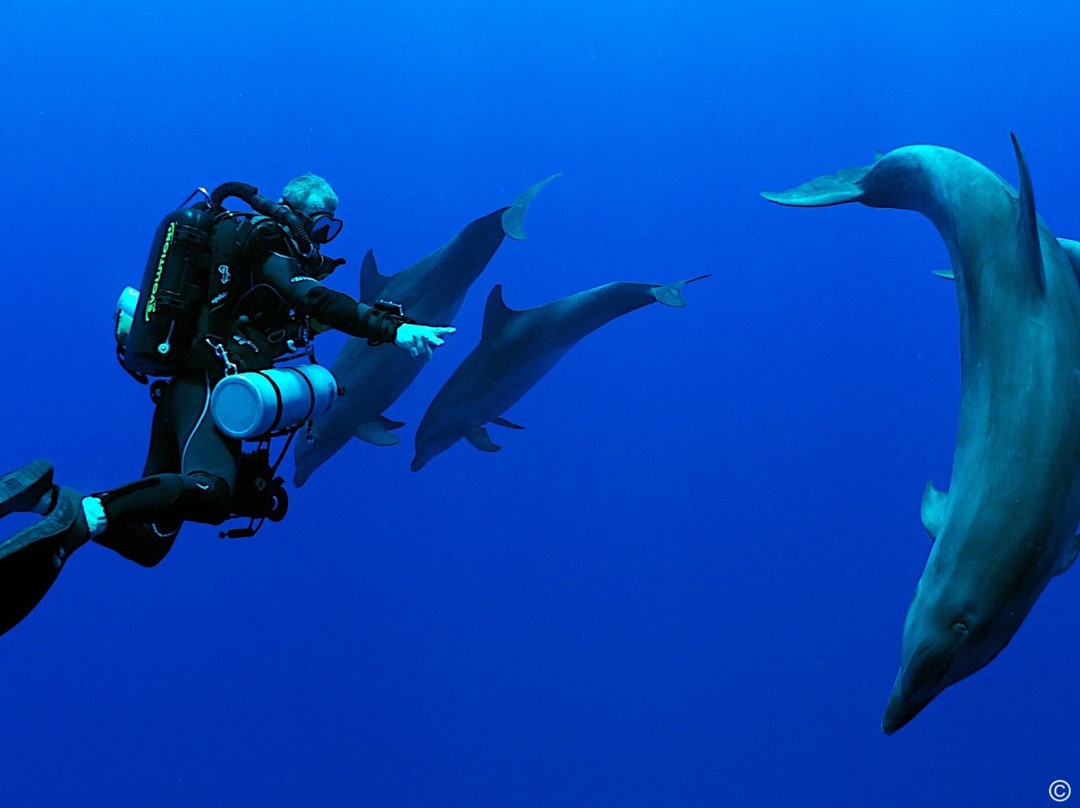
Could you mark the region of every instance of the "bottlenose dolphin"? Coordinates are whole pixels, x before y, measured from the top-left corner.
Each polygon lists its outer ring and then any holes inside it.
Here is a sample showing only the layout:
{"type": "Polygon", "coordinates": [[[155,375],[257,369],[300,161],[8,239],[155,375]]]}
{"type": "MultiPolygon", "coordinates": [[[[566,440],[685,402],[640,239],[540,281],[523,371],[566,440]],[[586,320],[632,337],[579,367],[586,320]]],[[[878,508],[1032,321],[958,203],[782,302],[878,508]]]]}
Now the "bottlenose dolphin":
{"type": "MultiPolygon", "coordinates": [[[[401,304],[409,317],[423,324],[450,325],[471,286],[490,261],[505,236],[515,240],[525,240],[524,220],[529,204],[539,191],[560,174],[555,174],[525,191],[512,203],[470,223],[444,246],[407,268],[389,277],[378,272],[372,251],[365,255],[361,270],[361,302],[371,305],[380,299],[401,304]]],[[[396,445],[400,438],[389,431],[403,425],[382,415],[415,379],[424,365],[400,350],[369,345],[365,339],[348,338],[331,367],[333,374],[345,391],[328,412],[315,420],[310,440],[300,440],[296,445],[294,483],[301,486],[311,474],[354,436],[376,446],[396,445]]]]}
{"type": "Polygon", "coordinates": [[[888,735],[904,726],[944,689],[986,666],[1009,642],[1052,577],[1070,568],[1080,547],[1073,533],[1080,517],[1080,286],[1067,253],[1036,213],[1028,167],[1014,135],[1013,144],[1019,171],[1019,192],[977,161],[947,148],[914,145],[887,153],[873,165],[814,180],[789,191],[762,195],[783,205],[822,206],[851,202],[918,211],[932,221],[948,248],[958,299],[961,354],[960,410],[950,489],[946,494],[927,484],[921,508],[922,522],[934,541],[904,624],[901,666],[882,721],[888,735]]]}
{"type": "Polygon", "coordinates": [[[663,286],[644,283],[617,282],[598,287],[531,309],[517,312],[504,305],[501,284],[494,287],[487,300],[480,343],[461,363],[432,401],[422,419],[415,438],[416,453],[410,467],[415,472],[463,437],[481,451],[494,452],[501,448],[492,441],[484,425],[491,423],[518,429],[522,428],[500,416],[530,389],[582,338],[615,318],[657,301],[672,307],[685,307],[681,288],[708,275],[663,286]]]}

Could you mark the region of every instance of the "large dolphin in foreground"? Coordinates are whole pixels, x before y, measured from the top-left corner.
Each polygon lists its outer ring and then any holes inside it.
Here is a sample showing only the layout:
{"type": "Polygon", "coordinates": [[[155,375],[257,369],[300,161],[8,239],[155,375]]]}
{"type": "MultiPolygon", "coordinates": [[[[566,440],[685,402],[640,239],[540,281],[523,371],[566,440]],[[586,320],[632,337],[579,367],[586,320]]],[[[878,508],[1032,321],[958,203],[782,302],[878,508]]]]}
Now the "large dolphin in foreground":
{"type": "Polygon", "coordinates": [[[1019,169],[1019,193],[979,162],[949,149],[916,145],[889,152],[872,165],[817,179],[786,192],[763,194],[770,201],[793,206],[824,206],[856,201],[868,206],[910,209],[929,217],[946,244],[953,266],[959,309],[961,360],[960,411],[950,490],[946,493],[927,485],[921,511],[923,524],[935,540],[905,621],[900,669],[883,718],[883,729],[888,735],[901,728],[947,687],[985,667],[1010,641],[1050,579],[1068,569],[1079,551],[1074,532],[1080,516],[1080,286],[1065,249],[1036,214],[1028,168],[1014,136],[1013,142],[1019,169]]]}
{"type": "MultiPolygon", "coordinates": [[[[471,286],[490,261],[505,236],[515,240],[525,240],[524,219],[530,202],[543,187],[560,175],[556,174],[531,187],[509,205],[470,223],[444,246],[407,268],[389,277],[379,273],[371,250],[365,255],[361,271],[361,301],[371,306],[380,299],[401,304],[409,317],[422,324],[450,326],[471,286]]],[[[399,437],[388,431],[403,425],[383,415],[413,381],[424,366],[403,351],[371,345],[363,338],[348,338],[332,365],[333,374],[345,391],[327,413],[315,420],[310,440],[300,440],[296,445],[294,483],[301,486],[319,465],[325,462],[354,436],[373,445],[385,446],[399,443],[399,437]]]]}
{"type": "Polygon", "coordinates": [[[500,416],[530,389],[582,338],[615,318],[657,301],[672,307],[685,307],[681,287],[702,277],[663,286],[644,283],[617,282],[595,288],[531,309],[517,312],[504,305],[501,286],[496,284],[487,300],[480,343],[459,366],[436,395],[422,419],[415,438],[416,453],[411,466],[415,472],[463,437],[483,452],[499,451],[485,428],[488,423],[515,428],[521,428],[500,416]]]}

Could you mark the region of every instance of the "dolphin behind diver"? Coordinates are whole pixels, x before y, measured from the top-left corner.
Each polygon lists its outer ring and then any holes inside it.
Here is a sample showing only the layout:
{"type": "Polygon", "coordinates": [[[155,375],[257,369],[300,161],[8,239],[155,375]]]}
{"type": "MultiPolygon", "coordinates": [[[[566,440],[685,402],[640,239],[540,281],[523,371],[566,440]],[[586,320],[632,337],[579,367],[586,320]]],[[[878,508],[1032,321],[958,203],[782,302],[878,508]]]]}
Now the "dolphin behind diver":
{"type": "Polygon", "coordinates": [[[785,205],[817,207],[851,202],[918,211],[932,221],[948,248],[957,289],[961,351],[961,401],[951,483],[947,494],[927,485],[922,504],[922,523],[935,540],[904,624],[901,666],[883,718],[883,729],[889,735],[904,726],[944,689],[984,667],[1007,645],[1052,577],[1070,568],[1080,548],[1074,530],[1080,518],[1080,287],[1066,251],[1075,244],[1060,244],[1037,216],[1027,163],[1014,135],[1013,144],[1019,169],[1020,193],[984,166],[959,152],[932,146],[910,146],[887,153],[873,165],[819,178],[786,192],[762,194],[767,199],[785,205]]]}
{"type": "Polygon", "coordinates": [[[521,428],[501,417],[581,339],[617,317],[657,301],[672,307],[685,307],[681,287],[708,275],[663,286],[644,283],[619,282],[598,287],[529,310],[515,311],[504,305],[500,284],[494,287],[487,300],[480,343],[463,361],[431,402],[417,430],[412,470],[418,470],[463,437],[482,451],[493,452],[501,448],[492,442],[485,425],[491,423],[513,428],[521,428]]]}
{"type": "MultiPolygon", "coordinates": [[[[556,174],[534,185],[512,203],[470,223],[444,246],[407,268],[389,277],[379,273],[371,250],[365,255],[361,271],[361,301],[369,305],[383,299],[400,304],[411,319],[450,326],[470,287],[490,261],[505,236],[515,240],[525,240],[523,222],[530,202],[543,187],[560,175],[556,174]]],[[[373,445],[393,445],[400,441],[390,430],[403,425],[384,416],[385,410],[392,405],[419,374],[424,365],[399,351],[381,350],[358,338],[348,338],[332,365],[332,372],[345,391],[328,412],[314,421],[311,441],[299,440],[295,450],[295,485],[302,485],[311,474],[354,436],[373,445]]]]}

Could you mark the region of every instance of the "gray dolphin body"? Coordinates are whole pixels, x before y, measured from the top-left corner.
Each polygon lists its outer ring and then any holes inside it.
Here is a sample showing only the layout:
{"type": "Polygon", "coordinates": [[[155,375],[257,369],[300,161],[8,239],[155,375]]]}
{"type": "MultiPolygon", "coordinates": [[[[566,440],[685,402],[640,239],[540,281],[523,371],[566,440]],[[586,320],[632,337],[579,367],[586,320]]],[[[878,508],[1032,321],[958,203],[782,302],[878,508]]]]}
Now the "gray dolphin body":
{"type": "MultiPolygon", "coordinates": [[[[399,303],[415,322],[432,325],[450,325],[472,284],[483,271],[506,236],[519,241],[525,238],[523,223],[530,202],[543,187],[559,175],[553,175],[526,191],[511,205],[473,221],[444,246],[409,267],[389,277],[379,273],[371,250],[365,256],[361,271],[361,301],[370,305],[381,299],[399,303]]],[[[333,374],[345,391],[328,412],[314,421],[312,441],[300,440],[296,445],[294,483],[301,486],[315,470],[354,437],[378,446],[396,445],[400,438],[389,431],[402,425],[383,416],[425,366],[394,346],[372,346],[360,338],[348,338],[331,367],[333,374]]]]}
{"type": "Polygon", "coordinates": [[[463,361],[433,399],[421,421],[415,440],[416,452],[411,467],[416,472],[463,437],[482,451],[494,452],[501,448],[492,442],[485,427],[489,422],[512,428],[520,428],[500,416],[545,375],[581,339],[615,318],[655,302],[675,307],[686,306],[680,287],[692,281],[682,281],[665,286],[642,283],[619,282],[598,287],[522,312],[509,309],[503,302],[501,285],[494,287],[487,300],[480,343],[463,361]]]}
{"type": "Polygon", "coordinates": [[[797,206],[821,206],[857,201],[867,206],[910,209],[924,214],[936,227],[949,250],[957,289],[961,351],[961,400],[950,490],[946,494],[927,485],[921,510],[923,524],[935,540],[904,624],[901,666],[883,718],[882,728],[889,735],[905,725],[944,689],[986,666],[1009,642],[1052,577],[1067,570],[1077,555],[1076,525],[1080,517],[1080,287],[1067,253],[1073,243],[1060,244],[1037,216],[1026,163],[1014,137],[1020,180],[1019,194],[986,167],[957,152],[940,147],[914,146],[891,151],[872,166],[817,179],[787,192],[763,194],[770,201],[797,206]]]}

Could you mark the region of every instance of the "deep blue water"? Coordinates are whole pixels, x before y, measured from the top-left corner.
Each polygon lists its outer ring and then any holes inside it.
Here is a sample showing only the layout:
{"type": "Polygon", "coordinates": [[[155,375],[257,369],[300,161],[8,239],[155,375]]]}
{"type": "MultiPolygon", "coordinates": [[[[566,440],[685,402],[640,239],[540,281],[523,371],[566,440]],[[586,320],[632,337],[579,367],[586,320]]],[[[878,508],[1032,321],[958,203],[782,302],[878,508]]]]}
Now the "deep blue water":
{"type": "MultiPolygon", "coordinates": [[[[375,4],[110,3],[95,11],[73,2],[9,0],[0,41],[4,294],[0,330],[6,350],[0,466],[50,457],[61,482],[89,491],[120,485],[141,471],[152,406],[114,360],[111,315],[120,288],[138,280],[155,225],[196,186],[243,179],[275,195],[287,179],[308,169],[328,176],[342,198],[344,266],[333,283],[355,295],[360,256],[373,246],[385,273],[401,269],[545,175],[564,172],[532,205],[526,243],[505,243],[465,303],[457,333],[389,414],[409,422],[399,448],[346,447],[294,496],[289,518],[248,541],[220,541],[214,528],[190,525],[162,565],[145,571],[94,545],[79,552],[40,607],[0,643],[0,805],[461,806],[1048,805],[1052,779],[1080,779],[1076,571],[1052,583],[1008,649],[990,667],[949,690],[897,736],[883,737],[878,724],[899,663],[902,621],[929,548],[917,514],[925,480],[948,484],[958,404],[958,346],[954,290],[930,274],[949,262],[938,236],[919,215],[852,206],[820,211],[781,210],[757,197],[912,142],[953,146],[1016,180],[1008,132],[1018,132],[1031,165],[1040,213],[1059,237],[1080,236],[1076,16],[1072,3],[692,3],[446,2],[375,4]],[[483,298],[497,281],[519,309],[618,279],[663,283],[709,271],[714,278],[687,289],[688,309],[645,308],[585,339],[507,415],[528,429],[500,435],[503,452],[485,456],[462,442],[415,475],[409,471],[412,432],[432,395],[478,340],[483,298]]],[[[331,334],[320,351],[328,360],[341,341],[331,334]]]]}

